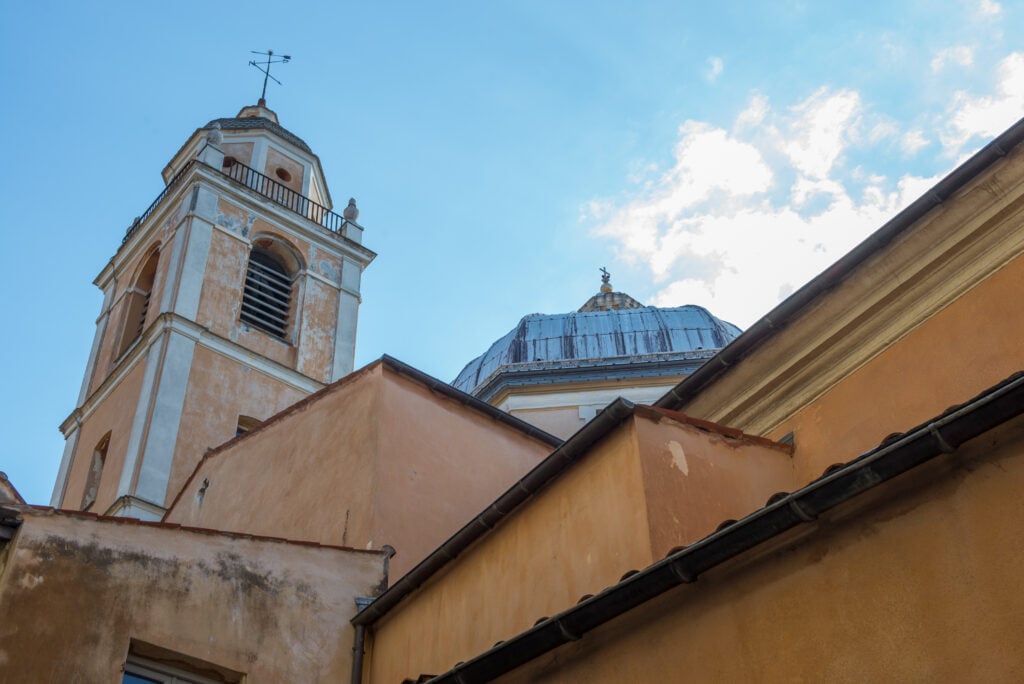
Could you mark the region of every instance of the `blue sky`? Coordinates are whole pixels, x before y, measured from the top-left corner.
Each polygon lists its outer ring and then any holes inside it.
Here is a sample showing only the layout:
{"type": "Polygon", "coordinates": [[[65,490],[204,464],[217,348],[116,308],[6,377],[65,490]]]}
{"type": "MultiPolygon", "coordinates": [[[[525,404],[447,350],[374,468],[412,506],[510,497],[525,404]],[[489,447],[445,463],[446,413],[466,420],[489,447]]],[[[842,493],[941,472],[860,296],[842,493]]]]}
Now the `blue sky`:
{"type": "Polygon", "coordinates": [[[161,168],[193,130],[257,100],[262,77],[247,64],[250,49],[292,54],[267,96],[283,125],[305,139],[321,157],[335,202],[357,197],[367,245],[380,255],[365,273],[356,366],[388,353],[447,381],[527,313],[573,311],[598,289],[600,265],[609,267],[616,288],[658,306],[700,304],[744,328],[925,190],[963,158],[1024,114],[1024,47],[1007,38],[1023,34],[1024,7],[990,0],[835,3],[532,2],[246,3],[4,3],[0,34],[0,121],[9,158],[0,182],[0,227],[5,242],[1,308],[9,327],[1,342],[4,380],[0,466],[31,503],[48,503],[63,443],[56,426],[73,410],[101,302],[91,281],[114,252],[127,226],[161,190],[161,168]]]}

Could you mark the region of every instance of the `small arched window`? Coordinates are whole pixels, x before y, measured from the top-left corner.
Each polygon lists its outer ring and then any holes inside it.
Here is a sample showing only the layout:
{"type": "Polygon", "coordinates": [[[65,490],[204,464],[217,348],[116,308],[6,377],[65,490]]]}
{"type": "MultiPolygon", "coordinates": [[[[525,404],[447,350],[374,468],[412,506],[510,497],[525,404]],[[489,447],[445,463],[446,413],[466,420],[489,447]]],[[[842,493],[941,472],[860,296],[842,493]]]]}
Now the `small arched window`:
{"type": "Polygon", "coordinates": [[[154,251],[144,265],[134,283],[126,295],[126,311],[118,355],[123,354],[142,334],[147,319],[159,256],[159,251],[154,251]]]}
{"type": "Polygon", "coordinates": [[[87,510],[96,500],[109,445],[111,434],[109,431],[99,442],[94,449],[90,465],[90,469],[87,475],[86,482],[81,505],[81,510],[87,510]]]}
{"type": "Polygon", "coordinates": [[[268,239],[256,242],[251,252],[247,269],[242,300],[240,319],[245,323],[282,339],[286,337],[291,316],[296,260],[281,247],[268,239]]]}

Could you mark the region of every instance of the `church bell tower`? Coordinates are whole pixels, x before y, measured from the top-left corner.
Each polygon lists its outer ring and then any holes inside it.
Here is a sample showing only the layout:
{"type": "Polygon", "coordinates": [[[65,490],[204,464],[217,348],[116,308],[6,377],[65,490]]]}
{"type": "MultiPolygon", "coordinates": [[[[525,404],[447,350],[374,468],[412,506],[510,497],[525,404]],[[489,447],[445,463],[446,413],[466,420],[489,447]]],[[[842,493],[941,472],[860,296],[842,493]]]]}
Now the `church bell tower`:
{"type": "Polygon", "coordinates": [[[260,105],[243,108],[236,117],[217,119],[192,134],[163,171],[165,188],[146,210],[133,221],[116,252],[94,281],[103,293],[103,302],[76,410],[61,425],[66,445],[51,503],[58,507],[157,520],[207,449],[220,444],[352,370],[361,275],[376,254],[364,247],[354,199],[341,214],[335,213],[319,159],[304,141],[285,129],[261,99],[260,105]]]}

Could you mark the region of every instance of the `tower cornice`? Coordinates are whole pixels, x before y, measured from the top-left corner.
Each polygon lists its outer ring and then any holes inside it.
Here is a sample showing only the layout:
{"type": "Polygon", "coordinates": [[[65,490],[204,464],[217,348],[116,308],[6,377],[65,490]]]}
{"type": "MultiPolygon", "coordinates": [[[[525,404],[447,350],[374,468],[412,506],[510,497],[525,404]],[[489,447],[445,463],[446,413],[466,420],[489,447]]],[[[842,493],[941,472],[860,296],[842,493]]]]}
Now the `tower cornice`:
{"type": "MultiPolygon", "coordinates": [[[[95,278],[93,283],[102,290],[122,265],[134,259],[140,250],[149,244],[148,235],[172,218],[172,213],[190,192],[196,193],[203,182],[209,183],[211,189],[223,194],[230,194],[232,200],[241,203],[248,210],[271,219],[283,229],[334,255],[348,258],[364,268],[378,255],[358,241],[345,235],[345,231],[361,239],[362,227],[353,221],[346,221],[342,233],[331,231],[277,203],[200,161],[195,162],[176,183],[177,188],[161,199],[155,210],[136,227],[130,238],[123,244],[95,278]]],[[[190,207],[168,226],[173,233],[188,216],[198,216],[216,225],[215,217],[198,215],[195,206],[190,207]]]]}

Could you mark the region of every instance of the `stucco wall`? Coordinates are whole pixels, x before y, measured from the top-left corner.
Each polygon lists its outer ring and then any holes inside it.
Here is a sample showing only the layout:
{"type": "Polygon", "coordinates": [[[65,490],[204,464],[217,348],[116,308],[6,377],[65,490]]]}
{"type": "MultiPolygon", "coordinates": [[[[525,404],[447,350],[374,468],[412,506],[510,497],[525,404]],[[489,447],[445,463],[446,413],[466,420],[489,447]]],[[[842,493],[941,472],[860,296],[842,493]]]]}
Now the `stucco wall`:
{"type": "Polygon", "coordinates": [[[380,401],[379,367],[351,377],[317,394],[304,403],[206,458],[165,518],[169,522],[351,546],[365,547],[372,539],[373,519],[374,463],[379,428],[376,416],[380,401]],[[210,482],[203,494],[199,494],[205,480],[210,482]]]}
{"type": "MultiPolygon", "coordinates": [[[[393,372],[379,362],[313,396],[309,401],[206,458],[166,518],[170,522],[367,548],[393,547],[398,551],[391,563],[391,577],[401,576],[549,452],[549,446],[393,372]],[[210,483],[203,495],[198,495],[205,479],[210,483]]],[[[195,407],[206,406],[206,401],[196,400],[195,407]]]]}
{"type": "Polygon", "coordinates": [[[105,512],[117,497],[117,490],[127,451],[135,407],[137,406],[145,372],[145,363],[143,360],[130,370],[112,390],[104,402],[98,405],[83,422],[79,429],[79,436],[68,476],[61,508],[76,508],[80,507],[95,448],[107,432],[111,433],[105,464],[99,485],[96,501],[90,510],[94,512],[105,512]]]}
{"type": "Polygon", "coordinates": [[[651,563],[643,484],[632,421],[627,421],[548,487],[442,571],[375,626],[370,666],[371,682],[395,682],[424,673],[438,673],[531,626],[540,617],[553,614],[575,603],[584,594],[595,593],[616,582],[624,571],[651,563]]]}
{"type": "Polygon", "coordinates": [[[167,504],[178,493],[206,451],[222,444],[235,437],[238,417],[244,415],[264,420],[303,398],[305,393],[272,377],[227,358],[201,345],[197,345],[193,357],[174,455],[174,460],[167,488],[167,504]]]}
{"type": "Polygon", "coordinates": [[[1024,319],[1020,299],[1024,288],[1024,257],[1017,258],[847,377],[812,404],[795,414],[769,435],[775,439],[793,430],[796,443],[795,462],[801,484],[817,477],[830,464],[873,447],[890,433],[905,430],[967,399],[1024,367],[1024,319]]]}
{"type": "Polygon", "coordinates": [[[1012,423],[844,505],[812,525],[800,528],[783,543],[702,576],[693,585],[684,585],[499,680],[511,682],[588,681],[803,681],[807,682],[922,681],[1021,682],[1024,671],[1024,581],[1019,570],[1020,549],[1024,546],[1024,419],[1012,423]]]}
{"type": "Polygon", "coordinates": [[[775,493],[792,491],[796,486],[791,456],[782,445],[771,445],[749,437],[699,428],[642,407],[637,409],[637,436],[644,475],[645,498],[653,558],[661,558],[672,548],[692,543],[714,532],[724,520],[739,519],[764,506],[768,497],[775,493]]]}
{"type": "Polygon", "coordinates": [[[14,540],[6,547],[6,563],[0,566],[0,682],[118,682],[132,638],[247,675],[245,682],[341,682],[350,671],[353,631],[347,621],[354,613],[354,598],[372,595],[382,578],[383,557],[378,553],[308,546],[28,510],[14,540]]]}
{"type": "Polygon", "coordinates": [[[392,577],[397,578],[409,570],[532,468],[552,450],[550,446],[442,395],[407,377],[385,370],[380,416],[378,455],[376,460],[375,539],[393,546],[397,553],[391,561],[392,577]]]}
{"type": "Polygon", "coordinates": [[[509,413],[538,427],[565,440],[581,428],[585,423],[579,416],[579,406],[570,406],[568,407],[558,407],[534,409],[512,409],[509,413]]]}
{"type": "Polygon", "coordinates": [[[372,672],[374,681],[395,681],[425,673],[436,674],[532,626],[537,619],[568,609],[584,594],[596,594],[629,571],[645,567],[676,546],[691,543],[712,532],[723,519],[741,517],[761,507],[772,493],[793,488],[791,457],[783,447],[725,430],[704,429],[641,406],[634,415],[596,444],[580,460],[409,597],[374,626],[372,672]]]}

